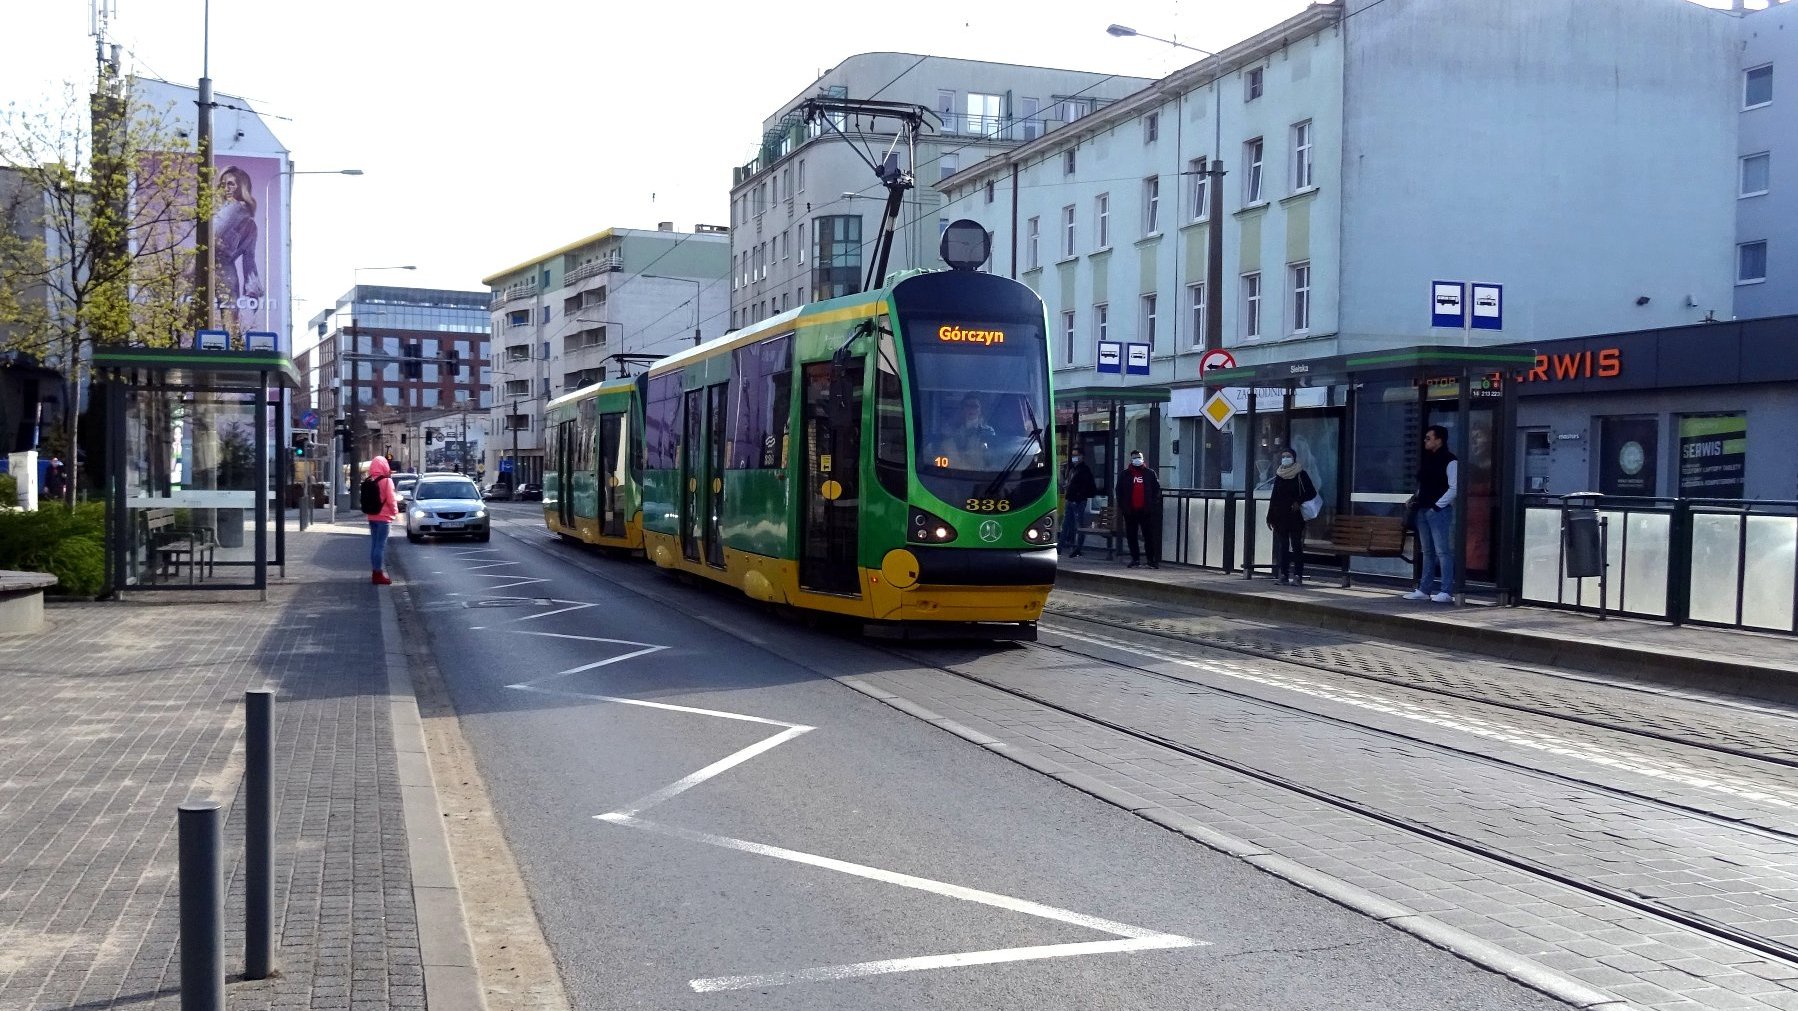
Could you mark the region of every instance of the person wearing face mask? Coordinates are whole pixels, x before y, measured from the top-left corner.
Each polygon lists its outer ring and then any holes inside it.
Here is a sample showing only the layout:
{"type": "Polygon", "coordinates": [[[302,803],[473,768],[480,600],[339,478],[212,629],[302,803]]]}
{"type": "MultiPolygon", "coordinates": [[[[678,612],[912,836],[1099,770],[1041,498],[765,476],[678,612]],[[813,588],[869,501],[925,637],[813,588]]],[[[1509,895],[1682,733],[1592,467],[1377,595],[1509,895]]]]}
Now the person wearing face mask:
{"type": "Polygon", "coordinates": [[[1266,520],[1267,527],[1273,532],[1273,568],[1277,583],[1281,585],[1303,585],[1304,560],[1303,546],[1306,518],[1302,508],[1318,494],[1311,477],[1300,465],[1293,449],[1282,449],[1280,453],[1271,492],[1266,520]]]}
{"type": "Polygon", "coordinates": [[[1132,450],[1128,465],[1120,472],[1114,488],[1118,513],[1123,519],[1131,556],[1128,568],[1140,567],[1142,554],[1146,552],[1149,568],[1158,568],[1161,543],[1159,519],[1161,488],[1156,472],[1145,465],[1141,450],[1132,450]],[[1144,552],[1139,552],[1139,537],[1145,541],[1144,552]]]}
{"type": "Polygon", "coordinates": [[[1064,474],[1064,489],[1065,505],[1063,529],[1063,545],[1069,557],[1076,557],[1082,554],[1084,540],[1083,529],[1088,523],[1088,500],[1097,494],[1097,486],[1090,467],[1084,461],[1082,451],[1076,448],[1071,455],[1068,466],[1064,474]]]}

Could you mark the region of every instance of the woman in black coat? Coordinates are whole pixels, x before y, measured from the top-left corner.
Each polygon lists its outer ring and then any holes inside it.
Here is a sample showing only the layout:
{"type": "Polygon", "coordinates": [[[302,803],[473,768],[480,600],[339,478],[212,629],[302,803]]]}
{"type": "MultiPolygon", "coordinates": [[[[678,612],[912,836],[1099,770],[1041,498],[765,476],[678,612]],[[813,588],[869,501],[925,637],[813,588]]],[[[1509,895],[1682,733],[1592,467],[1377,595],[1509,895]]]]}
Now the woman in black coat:
{"type": "Polygon", "coordinates": [[[1318,496],[1309,474],[1300,467],[1294,451],[1283,448],[1273,484],[1267,515],[1267,525],[1273,533],[1273,567],[1277,583],[1281,585],[1303,585],[1303,544],[1306,519],[1302,511],[1303,504],[1318,496]]]}

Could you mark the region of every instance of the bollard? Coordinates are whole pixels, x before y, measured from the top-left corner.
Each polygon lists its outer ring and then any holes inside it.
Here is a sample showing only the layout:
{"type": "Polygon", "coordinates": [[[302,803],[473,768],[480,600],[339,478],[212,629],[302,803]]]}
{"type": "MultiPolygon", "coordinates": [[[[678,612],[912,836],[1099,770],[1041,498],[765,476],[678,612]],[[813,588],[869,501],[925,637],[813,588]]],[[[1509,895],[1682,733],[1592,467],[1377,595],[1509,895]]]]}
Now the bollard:
{"type": "Polygon", "coordinates": [[[268,690],[246,690],[245,852],[246,912],[244,957],[246,980],[267,979],[272,969],[273,950],[272,927],[273,893],[272,865],[273,853],[273,810],[272,797],[273,733],[272,712],[273,692],[268,690]]]}
{"type": "Polygon", "coordinates": [[[223,893],[220,854],[220,805],[212,801],[190,801],[178,807],[178,852],[181,984],[180,1011],[224,1011],[224,964],[222,946],[223,893]]]}

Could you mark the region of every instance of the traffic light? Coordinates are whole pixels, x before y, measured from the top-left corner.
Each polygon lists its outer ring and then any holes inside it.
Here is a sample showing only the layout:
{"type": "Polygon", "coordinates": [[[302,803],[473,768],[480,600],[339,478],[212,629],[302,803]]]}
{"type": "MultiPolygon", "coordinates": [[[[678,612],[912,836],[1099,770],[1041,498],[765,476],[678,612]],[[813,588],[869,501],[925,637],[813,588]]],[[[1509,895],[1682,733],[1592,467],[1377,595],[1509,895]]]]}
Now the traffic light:
{"type": "Polygon", "coordinates": [[[460,374],[461,364],[459,358],[459,349],[455,348],[449,348],[443,353],[448,360],[447,367],[452,380],[460,378],[460,374]]]}
{"type": "Polygon", "coordinates": [[[427,446],[431,445],[434,441],[435,433],[435,429],[426,428],[424,431],[424,441],[427,446]]]}
{"type": "Polygon", "coordinates": [[[291,441],[294,459],[304,459],[308,456],[312,442],[312,431],[301,430],[292,432],[291,441]]]}

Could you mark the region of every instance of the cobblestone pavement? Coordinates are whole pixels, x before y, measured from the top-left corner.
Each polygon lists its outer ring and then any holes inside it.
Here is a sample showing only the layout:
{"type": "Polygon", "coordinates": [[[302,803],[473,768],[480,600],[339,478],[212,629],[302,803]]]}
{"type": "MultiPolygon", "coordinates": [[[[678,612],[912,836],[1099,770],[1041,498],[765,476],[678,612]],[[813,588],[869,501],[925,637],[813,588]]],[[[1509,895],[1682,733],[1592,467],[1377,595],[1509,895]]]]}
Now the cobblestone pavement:
{"type": "Polygon", "coordinates": [[[227,993],[231,1009],[424,1008],[423,976],[389,714],[389,697],[375,589],[367,584],[366,543],[350,526],[289,533],[287,577],[271,586],[266,604],[247,593],[135,595],[125,602],[51,606],[51,629],[42,636],[0,638],[0,980],[0,1009],[129,1008],[139,1011],[179,1007],[176,807],[187,798],[211,798],[224,804],[227,993]],[[275,980],[243,982],[242,695],[251,688],[275,688],[275,980]]]}
{"type": "MultiPolygon", "coordinates": [[[[1256,690],[1273,701],[1301,702],[1326,718],[1118,668],[1073,653],[1034,648],[1004,652],[935,650],[928,657],[1072,710],[1223,758],[1259,775],[1233,770],[947,674],[912,670],[862,676],[861,680],[998,740],[1028,749],[1073,772],[1351,883],[1639,1005],[1657,1008],[1798,1008],[1798,967],[1512,866],[1322,802],[1261,777],[1275,778],[1360,804],[1368,811],[1496,849],[1515,859],[1790,943],[1798,900],[1798,839],[1684,811],[1642,796],[1652,784],[1718,811],[1755,806],[1749,798],[1716,792],[1701,774],[1667,785],[1663,766],[1678,762],[1680,747],[1637,737],[1630,742],[1651,764],[1595,761],[1618,747],[1614,731],[1574,726],[1586,739],[1569,741],[1567,726],[1502,711],[1458,712],[1433,699],[1434,715],[1424,720],[1403,689],[1336,677],[1333,695],[1276,680],[1332,681],[1321,672],[1169,643],[1147,644],[1126,638],[1076,644],[1085,652],[1172,672],[1264,680],[1256,690]]],[[[1780,800],[1798,799],[1785,783],[1764,782],[1763,764],[1736,758],[1734,774],[1780,800]]],[[[1755,813],[1793,823],[1788,811],[1763,803],[1755,813]]]]}

